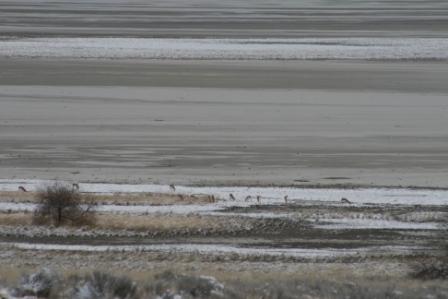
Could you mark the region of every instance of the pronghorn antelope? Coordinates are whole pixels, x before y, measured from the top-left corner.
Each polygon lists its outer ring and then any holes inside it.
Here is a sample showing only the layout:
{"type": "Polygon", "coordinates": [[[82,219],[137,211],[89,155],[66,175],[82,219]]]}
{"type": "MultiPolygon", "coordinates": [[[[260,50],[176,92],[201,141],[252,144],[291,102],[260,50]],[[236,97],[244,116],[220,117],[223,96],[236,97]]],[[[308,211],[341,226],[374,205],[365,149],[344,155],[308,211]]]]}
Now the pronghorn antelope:
{"type": "Polygon", "coordinates": [[[288,202],[288,195],[285,195],[284,198],[285,203],[287,204],[288,202]]]}
{"type": "Polygon", "coordinates": [[[249,194],[247,197],[246,195],[245,202],[246,202],[251,200],[251,196],[249,194]]]}
{"type": "Polygon", "coordinates": [[[20,186],[19,185],[18,190],[25,192],[26,192],[28,191],[24,188],[26,187],[20,186]]]}
{"type": "Polygon", "coordinates": [[[169,187],[171,191],[175,192],[176,190],[176,188],[174,184],[170,184],[169,187]]]}
{"type": "Polygon", "coordinates": [[[229,196],[232,201],[235,201],[236,199],[232,193],[230,193],[229,196]]]}
{"type": "Polygon", "coordinates": [[[341,203],[344,203],[351,204],[352,202],[348,200],[348,199],[343,197],[342,199],[341,197],[341,203]]]}
{"type": "Polygon", "coordinates": [[[77,183],[73,183],[72,185],[72,189],[75,190],[79,190],[79,184],[77,183]]]}
{"type": "Polygon", "coordinates": [[[262,196],[258,195],[257,195],[256,199],[257,197],[257,202],[260,203],[261,201],[261,197],[262,196]]]}

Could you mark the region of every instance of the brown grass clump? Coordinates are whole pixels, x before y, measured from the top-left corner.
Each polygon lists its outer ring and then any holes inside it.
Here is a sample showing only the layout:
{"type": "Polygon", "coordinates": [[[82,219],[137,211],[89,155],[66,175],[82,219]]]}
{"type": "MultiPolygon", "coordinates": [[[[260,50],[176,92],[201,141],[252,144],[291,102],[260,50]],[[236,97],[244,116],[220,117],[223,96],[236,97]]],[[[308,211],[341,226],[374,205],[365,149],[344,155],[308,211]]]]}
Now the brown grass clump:
{"type": "MultiPolygon", "coordinates": [[[[208,228],[218,229],[232,226],[226,219],[217,217],[209,216],[211,217],[196,215],[153,215],[149,216],[143,215],[121,214],[103,214],[95,213],[95,222],[88,225],[93,229],[129,230],[142,231],[166,231],[183,229],[184,230],[194,230],[208,228]]],[[[29,214],[21,212],[15,213],[0,213],[0,225],[23,226],[31,225],[36,222],[29,214]]]]}
{"type": "Polygon", "coordinates": [[[195,229],[216,227],[217,228],[226,225],[225,220],[221,220],[214,217],[210,217],[195,215],[153,215],[149,216],[141,215],[121,215],[99,214],[96,217],[95,227],[105,229],[122,229],[142,231],[152,230],[165,231],[181,229],[195,229]]]}
{"type": "Polygon", "coordinates": [[[34,202],[35,200],[36,193],[34,192],[11,191],[0,191],[0,201],[10,202],[11,200],[15,202],[34,202]]]}
{"type": "Polygon", "coordinates": [[[25,213],[21,212],[17,212],[19,213],[0,213],[0,225],[20,226],[27,225],[31,225],[33,221],[31,217],[25,213]]]}

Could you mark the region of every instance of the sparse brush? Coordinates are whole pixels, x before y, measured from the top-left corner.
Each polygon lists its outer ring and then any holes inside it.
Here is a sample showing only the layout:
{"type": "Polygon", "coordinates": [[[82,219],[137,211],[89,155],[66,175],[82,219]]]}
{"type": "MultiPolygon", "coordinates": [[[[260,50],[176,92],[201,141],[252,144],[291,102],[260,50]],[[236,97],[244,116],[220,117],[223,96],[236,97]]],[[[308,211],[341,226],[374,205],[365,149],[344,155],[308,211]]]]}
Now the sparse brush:
{"type": "Polygon", "coordinates": [[[56,276],[53,272],[47,269],[44,269],[38,272],[22,276],[19,283],[18,287],[14,288],[11,292],[13,296],[18,297],[34,296],[42,298],[49,298],[53,290],[53,292],[58,281],[56,276]]]}
{"type": "Polygon", "coordinates": [[[0,298],[55,298],[90,299],[176,299],[180,298],[185,299],[201,298],[214,299],[220,298],[233,299],[247,298],[270,299],[317,298],[329,299],[334,298],[356,299],[405,298],[413,299],[422,298],[446,298],[447,284],[427,282],[412,283],[412,281],[403,281],[399,283],[383,279],[377,280],[367,279],[349,280],[342,278],[333,278],[329,280],[321,277],[313,278],[291,278],[273,277],[267,280],[256,277],[243,279],[237,276],[227,281],[225,286],[212,277],[208,276],[176,274],[172,271],[153,276],[147,284],[141,281],[137,283],[126,277],[118,277],[102,272],[96,272],[84,275],[62,276],[47,270],[42,271],[22,277],[16,288],[9,288],[0,286],[0,298]]]}
{"type": "Polygon", "coordinates": [[[118,277],[100,272],[93,272],[92,274],[80,279],[74,288],[72,298],[77,299],[131,299],[138,298],[137,293],[137,286],[135,282],[126,277],[118,277]]]}
{"type": "Polygon", "coordinates": [[[89,225],[94,223],[94,204],[82,195],[75,189],[59,184],[54,184],[43,189],[37,192],[37,199],[38,203],[34,215],[33,222],[36,224],[46,224],[50,223],[56,226],[67,224],[72,225],[89,225]]]}
{"type": "Polygon", "coordinates": [[[411,266],[412,270],[410,277],[414,278],[427,280],[432,279],[448,279],[448,258],[443,257],[441,258],[434,258],[416,263],[411,266]]]}
{"type": "Polygon", "coordinates": [[[158,296],[157,298],[162,298],[166,299],[175,298],[235,298],[235,296],[230,293],[224,294],[224,285],[217,281],[215,278],[206,276],[192,276],[179,274],[175,274],[172,272],[168,271],[155,276],[156,280],[147,287],[147,291],[149,295],[158,296]]]}
{"type": "Polygon", "coordinates": [[[440,250],[440,255],[436,257],[417,262],[410,265],[411,268],[410,277],[414,278],[427,280],[434,279],[448,279],[448,212],[445,212],[442,218],[443,222],[442,222],[440,230],[438,233],[438,240],[436,244],[433,245],[440,250]]]}

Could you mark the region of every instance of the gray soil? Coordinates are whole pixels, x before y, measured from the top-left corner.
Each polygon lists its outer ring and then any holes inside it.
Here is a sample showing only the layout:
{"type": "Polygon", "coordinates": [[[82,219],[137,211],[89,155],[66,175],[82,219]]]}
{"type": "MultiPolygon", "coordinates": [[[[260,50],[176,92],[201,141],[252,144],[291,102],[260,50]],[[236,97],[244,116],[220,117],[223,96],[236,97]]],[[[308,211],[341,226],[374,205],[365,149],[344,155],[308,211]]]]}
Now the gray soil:
{"type": "Polygon", "coordinates": [[[447,36],[448,24],[448,4],[444,1],[433,0],[419,1],[408,0],[394,1],[345,0],[340,1],[324,0],[309,0],[301,1],[285,0],[281,1],[271,0],[237,0],[231,1],[209,0],[182,1],[178,0],[162,1],[148,1],[140,0],[134,1],[118,0],[70,1],[21,0],[17,1],[1,1],[0,6],[0,32],[5,36],[126,36],[149,37],[264,37],[369,36],[447,36]]]}
{"type": "Polygon", "coordinates": [[[306,62],[126,61],[73,61],[20,59],[12,60],[1,58],[0,63],[0,178],[54,178],[81,181],[111,181],[196,183],[261,184],[340,184],[448,186],[448,136],[446,130],[448,126],[448,68],[445,62],[358,62],[310,61],[306,62]]]}
{"type": "MultiPolygon", "coordinates": [[[[368,185],[408,185],[448,187],[448,101],[448,67],[446,62],[324,61],[293,62],[289,61],[178,61],[70,60],[14,59],[0,56],[0,178],[39,178],[96,181],[227,184],[368,185]]],[[[74,1],[17,0],[0,2],[0,38],[31,37],[97,37],[106,36],[131,37],[340,37],[448,37],[448,4],[443,1],[390,1],[346,0],[338,1],[316,0],[294,1],[253,0],[137,1],[114,0],[74,1]]]]}

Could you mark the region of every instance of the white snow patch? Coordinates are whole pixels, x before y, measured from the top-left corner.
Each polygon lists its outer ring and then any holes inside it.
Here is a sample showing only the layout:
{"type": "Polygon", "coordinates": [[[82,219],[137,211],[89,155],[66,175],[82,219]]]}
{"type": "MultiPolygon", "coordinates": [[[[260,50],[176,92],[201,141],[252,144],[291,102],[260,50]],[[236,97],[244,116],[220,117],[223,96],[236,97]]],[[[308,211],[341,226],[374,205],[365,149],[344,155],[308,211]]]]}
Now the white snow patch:
{"type": "MultiPolygon", "coordinates": [[[[252,197],[261,196],[261,204],[284,204],[284,196],[287,195],[290,203],[306,201],[311,202],[325,202],[331,204],[339,204],[342,197],[349,199],[354,205],[369,204],[389,204],[412,205],[448,205],[448,190],[389,188],[370,188],[348,189],[326,188],[319,189],[313,188],[273,187],[237,187],[233,186],[219,187],[176,186],[176,194],[183,194],[187,195],[202,194],[214,195],[218,199],[218,203],[203,205],[197,205],[196,207],[203,210],[235,206],[249,206],[257,203],[256,201],[246,202],[245,198],[250,195],[252,197]],[[235,196],[235,201],[229,199],[230,192],[235,196]]],[[[173,193],[168,185],[146,184],[119,184],[97,183],[79,183],[81,193],[82,192],[108,194],[119,193],[173,193]]],[[[0,191],[17,191],[19,186],[23,186],[28,190],[32,191],[36,190],[40,187],[53,184],[53,181],[31,180],[0,180],[0,191]]],[[[127,206],[117,206],[117,209],[121,209],[127,206]]],[[[188,205],[184,205],[184,209],[188,209],[188,205]]],[[[136,209],[132,207],[128,209],[136,209]]]]}
{"type": "Polygon", "coordinates": [[[251,213],[239,212],[241,213],[229,212],[206,212],[202,213],[202,214],[210,216],[235,216],[239,217],[258,218],[294,218],[295,214],[291,213],[281,213],[267,212],[251,213]]]}
{"type": "Polygon", "coordinates": [[[380,254],[403,253],[411,252],[416,249],[404,246],[385,246],[365,247],[352,249],[342,248],[311,249],[305,248],[275,248],[253,247],[240,247],[232,245],[220,244],[164,244],[142,245],[78,245],[56,244],[17,243],[0,242],[0,246],[10,247],[27,250],[56,251],[70,251],[93,252],[171,252],[188,253],[211,254],[227,254],[254,255],[263,256],[261,255],[299,257],[316,258],[346,256],[365,254],[380,254]]]}
{"type": "Polygon", "coordinates": [[[448,59],[448,39],[444,38],[290,38],[219,39],[211,38],[200,39],[178,38],[96,38],[24,38],[4,39],[0,41],[0,56],[15,57],[72,58],[107,58],[118,59],[129,58],[152,59],[236,59],[263,59],[267,60],[284,59],[304,60],[309,59],[448,59]]]}
{"type": "Polygon", "coordinates": [[[418,230],[436,230],[440,229],[440,224],[436,223],[417,223],[407,222],[388,220],[366,219],[350,219],[345,218],[341,219],[319,219],[319,222],[323,222],[326,224],[320,224],[313,226],[317,228],[330,229],[395,229],[418,230]]]}
{"type": "MultiPolygon", "coordinates": [[[[216,205],[200,205],[196,204],[186,205],[129,205],[131,206],[108,204],[102,204],[93,207],[95,211],[104,213],[125,214],[177,214],[206,213],[209,211],[215,211],[224,208],[216,205]]],[[[37,205],[33,203],[22,203],[0,202],[0,211],[23,212],[29,212],[34,211],[37,205]]]]}

